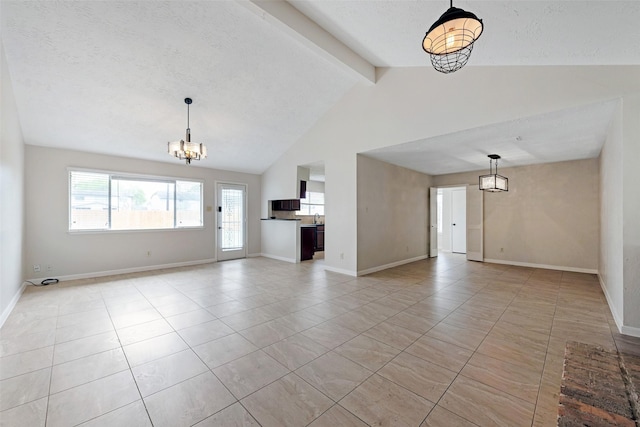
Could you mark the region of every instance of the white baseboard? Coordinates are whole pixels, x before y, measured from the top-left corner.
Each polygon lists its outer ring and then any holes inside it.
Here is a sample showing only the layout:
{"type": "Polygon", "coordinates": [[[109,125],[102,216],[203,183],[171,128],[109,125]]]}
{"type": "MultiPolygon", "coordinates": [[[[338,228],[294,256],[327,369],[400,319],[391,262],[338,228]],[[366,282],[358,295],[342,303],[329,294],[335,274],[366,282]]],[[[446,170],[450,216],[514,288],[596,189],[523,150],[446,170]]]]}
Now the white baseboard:
{"type": "Polygon", "coordinates": [[[623,325],[623,320],[617,312],[603,280],[600,274],[598,274],[598,279],[606,299],[608,305],[613,317],[619,332],[624,335],[627,335],[640,338],[640,328],[627,326],[623,325]]]}
{"type": "MultiPolygon", "coordinates": [[[[204,264],[212,263],[218,261],[215,259],[206,259],[204,260],[190,261],[166,264],[150,266],[145,266],[114,270],[84,273],[72,275],[60,276],[48,276],[50,277],[54,277],[61,281],[101,277],[108,276],[140,272],[157,270],[171,268],[204,264]]],[[[32,282],[40,282],[46,278],[41,278],[39,279],[28,279],[32,282]]]]}
{"type": "Polygon", "coordinates": [[[364,270],[360,270],[357,272],[357,276],[361,276],[384,270],[402,265],[414,262],[428,258],[428,255],[423,255],[416,257],[387,264],[370,268],[364,270]]]}
{"type": "Polygon", "coordinates": [[[622,334],[640,338],[640,328],[625,326],[623,325],[620,331],[622,334]]]}
{"type": "Polygon", "coordinates": [[[296,259],[294,258],[288,258],[275,255],[267,254],[263,253],[258,255],[267,258],[278,260],[291,263],[296,263],[296,259]]]}
{"type": "Polygon", "coordinates": [[[357,277],[357,272],[351,270],[343,269],[327,266],[325,264],[324,268],[326,271],[330,271],[336,273],[342,274],[350,276],[357,277]]]}
{"type": "Polygon", "coordinates": [[[250,254],[247,254],[247,258],[261,257],[264,255],[261,253],[254,253],[250,254]]]}
{"type": "Polygon", "coordinates": [[[501,260],[493,259],[489,259],[485,258],[484,262],[500,264],[518,266],[535,268],[565,271],[583,273],[594,274],[598,274],[598,269],[590,269],[562,266],[541,264],[529,263],[522,262],[501,260]]]}
{"type": "Polygon", "coordinates": [[[3,311],[0,317],[0,328],[2,327],[16,305],[25,289],[26,289],[27,282],[23,282],[19,289],[14,296],[8,305],[3,311]]]}
{"type": "Polygon", "coordinates": [[[613,303],[612,299],[609,294],[606,286],[600,274],[598,274],[599,283],[604,294],[608,305],[613,317],[619,332],[622,333],[623,321],[616,309],[613,303]]]}

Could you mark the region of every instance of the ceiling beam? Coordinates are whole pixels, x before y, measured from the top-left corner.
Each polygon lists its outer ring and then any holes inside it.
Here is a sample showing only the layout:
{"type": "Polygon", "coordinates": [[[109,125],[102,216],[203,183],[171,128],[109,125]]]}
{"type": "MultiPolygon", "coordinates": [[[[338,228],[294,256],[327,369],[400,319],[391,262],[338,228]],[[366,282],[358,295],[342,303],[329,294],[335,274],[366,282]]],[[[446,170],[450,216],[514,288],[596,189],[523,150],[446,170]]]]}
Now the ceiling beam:
{"type": "Polygon", "coordinates": [[[343,43],[295,8],[285,0],[238,0],[238,2],[265,20],[278,27],[295,39],[335,65],[368,83],[376,83],[376,69],[373,65],[356,53],[343,43]]]}

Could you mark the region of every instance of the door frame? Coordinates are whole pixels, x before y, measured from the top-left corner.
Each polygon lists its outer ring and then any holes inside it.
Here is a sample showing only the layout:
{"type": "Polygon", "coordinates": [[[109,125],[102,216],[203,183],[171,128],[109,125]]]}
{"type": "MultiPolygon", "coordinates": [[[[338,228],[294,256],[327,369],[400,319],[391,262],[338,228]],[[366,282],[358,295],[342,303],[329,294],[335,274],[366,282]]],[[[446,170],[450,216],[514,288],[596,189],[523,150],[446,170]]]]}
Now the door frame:
{"type": "Polygon", "coordinates": [[[222,261],[234,259],[246,258],[248,253],[248,184],[246,183],[229,181],[215,181],[214,200],[215,200],[214,209],[215,213],[214,230],[215,231],[214,246],[217,261],[222,261]],[[219,200],[219,188],[224,185],[240,187],[243,187],[244,198],[243,203],[243,249],[231,257],[223,257],[220,248],[221,227],[220,222],[220,214],[219,207],[221,207],[221,200],[219,200]]]}
{"type": "Polygon", "coordinates": [[[429,231],[430,240],[429,249],[429,257],[438,257],[438,240],[437,197],[438,187],[430,187],[429,210],[429,222],[430,226],[429,231]]]}
{"type": "Polygon", "coordinates": [[[467,207],[466,217],[467,239],[467,260],[483,262],[484,258],[484,191],[478,189],[476,184],[468,184],[466,201],[467,207]],[[475,197],[476,204],[473,203],[475,197]],[[477,209],[475,212],[473,208],[477,209]],[[476,244],[474,248],[474,241],[476,244]]]}

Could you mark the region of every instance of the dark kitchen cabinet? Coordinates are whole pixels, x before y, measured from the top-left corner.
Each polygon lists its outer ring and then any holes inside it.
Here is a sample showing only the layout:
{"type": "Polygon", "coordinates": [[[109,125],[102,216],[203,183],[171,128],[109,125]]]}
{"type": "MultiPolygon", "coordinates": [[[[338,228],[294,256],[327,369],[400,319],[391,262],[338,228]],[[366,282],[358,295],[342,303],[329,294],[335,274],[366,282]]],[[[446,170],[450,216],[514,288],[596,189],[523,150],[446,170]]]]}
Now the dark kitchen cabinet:
{"type": "Polygon", "coordinates": [[[301,237],[301,261],[313,259],[315,238],[316,232],[315,227],[300,227],[301,237]]]}
{"type": "Polygon", "coordinates": [[[300,199],[289,199],[287,200],[272,200],[272,211],[296,211],[300,210],[300,199]]]}
{"type": "Polygon", "coordinates": [[[306,199],[306,186],[307,182],[303,180],[301,180],[300,183],[300,188],[299,195],[300,199],[306,199]]]}
{"type": "Polygon", "coordinates": [[[325,226],[323,225],[317,225],[316,228],[316,235],[315,250],[318,251],[324,251],[324,246],[325,226]]]}

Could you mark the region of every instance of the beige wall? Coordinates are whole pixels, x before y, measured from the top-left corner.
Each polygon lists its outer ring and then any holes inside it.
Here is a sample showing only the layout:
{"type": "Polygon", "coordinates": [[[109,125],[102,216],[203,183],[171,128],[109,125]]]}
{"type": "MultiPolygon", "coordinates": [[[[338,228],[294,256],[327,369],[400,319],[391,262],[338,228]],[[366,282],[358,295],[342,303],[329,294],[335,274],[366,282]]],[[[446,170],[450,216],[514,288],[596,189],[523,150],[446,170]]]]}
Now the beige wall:
{"type": "MultiPolygon", "coordinates": [[[[500,169],[500,173],[509,178],[509,191],[504,193],[484,193],[484,260],[494,260],[590,271],[596,272],[598,268],[599,224],[599,176],[597,159],[582,160],[500,169]]],[[[486,171],[468,173],[434,176],[434,186],[461,184],[473,184],[477,186],[478,176],[486,171]]]]}
{"type": "Polygon", "coordinates": [[[0,148],[0,326],[3,324],[20,295],[24,278],[25,261],[24,252],[24,172],[24,144],[12,86],[7,66],[3,45],[0,40],[1,83],[0,90],[1,95],[0,148]]]}
{"type": "Polygon", "coordinates": [[[428,256],[429,229],[428,220],[430,176],[367,157],[360,154],[357,159],[357,233],[358,275],[428,256]]]}
{"type": "Polygon", "coordinates": [[[216,185],[217,181],[247,184],[248,210],[248,254],[259,254],[261,250],[260,208],[261,202],[261,178],[257,175],[215,170],[193,166],[187,166],[182,162],[164,163],[26,145],[26,167],[29,172],[26,178],[26,230],[27,264],[53,265],[53,272],[34,273],[31,269],[27,269],[27,277],[34,278],[46,277],[90,276],[99,273],[146,269],[166,265],[185,264],[215,259],[216,214],[214,210],[216,185]],[[204,205],[213,207],[210,212],[204,211],[204,229],[118,232],[68,233],[68,171],[69,167],[96,169],[119,172],[204,180],[204,205]]]}

